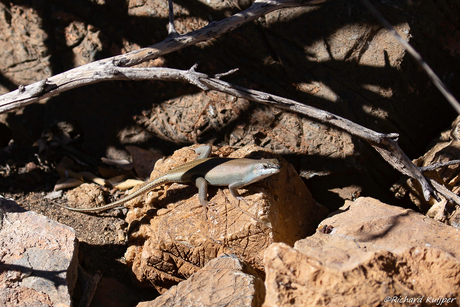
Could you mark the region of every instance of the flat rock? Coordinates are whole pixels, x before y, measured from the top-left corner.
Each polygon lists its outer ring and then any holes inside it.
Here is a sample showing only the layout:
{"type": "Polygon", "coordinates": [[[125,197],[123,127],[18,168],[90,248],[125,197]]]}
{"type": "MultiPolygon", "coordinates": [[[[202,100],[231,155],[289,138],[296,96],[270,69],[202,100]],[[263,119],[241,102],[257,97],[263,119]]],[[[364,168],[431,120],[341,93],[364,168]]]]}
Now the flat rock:
{"type": "Polygon", "coordinates": [[[77,261],[76,257],[77,247],[76,235],[73,229],[31,211],[26,211],[15,203],[4,198],[0,198],[1,225],[0,230],[0,306],[57,306],[61,307],[72,306],[71,297],[77,278],[77,261]]]}
{"type": "Polygon", "coordinates": [[[436,299],[441,298],[450,299],[450,306],[458,306],[460,294],[460,233],[458,229],[442,224],[414,211],[388,205],[371,198],[359,198],[344,212],[325,219],[321,224],[320,230],[312,236],[296,242],[294,249],[282,243],[276,243],[270,246],[265,253],[266,275],[265,285],[267,294],[264,306],[281,306],[285,305],[310,306],[407,306],[411,304],[436,305],[436,299]]]}
{"type": "Polygon", "coordinates": [[[263,302],[265,292],[263,282],[261,278],[252,267],[234,255],[224,255],[210,261],[199,271],[186,280],[173,287],[156,299],[150,302],[143,302],[138,304],[137,307],[172,306],[261,306],[263,302]]]}
{"type": "MultiPolygon", "coordinates": [[[[125,257],[139,280],[154,286],[161,294],[170,287],[187,278],[204,266],[207,262],[223,253],[234,254],[253,266],[256,271],[263,275],[264,268],[262,259],[264,250],[273,242],[283,242],[292,245],[298,240],[314,232],[318,223],[326,214],[326,210],[315,202],[307,188],[292,166],[277,155],[283,169],[278,174],[239,190],[240,195],[245,198],[239,201],[232,197],[227,187],[209,187],[208,196],[209,203],[206,212],[199,202],[196,188],[177,184],[159,187],[147,195],[127,204],[130,208],[126,219],[130,225],[129,246],[125,257]],[[166,208],[158,210],[152,208],[153,205],[166,208]]],[[[157,162],[155,170],[152,175],[152,179],[174,167],[197,158],[195,153],[190,147],[176,151],[171,158],[157,162]]],[[[269,158],[274,156],[253,145],[236,151],[230,148],[221,148],[217,154],[223,157],[239,158],[243,157],[258,158],[269,158]]]]}

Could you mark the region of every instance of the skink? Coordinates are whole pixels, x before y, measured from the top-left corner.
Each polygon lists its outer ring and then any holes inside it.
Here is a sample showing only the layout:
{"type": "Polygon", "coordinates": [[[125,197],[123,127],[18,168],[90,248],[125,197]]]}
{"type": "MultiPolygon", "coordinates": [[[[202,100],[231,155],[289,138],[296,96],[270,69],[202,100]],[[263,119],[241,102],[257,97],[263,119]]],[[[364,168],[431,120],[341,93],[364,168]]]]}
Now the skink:
{"type": "Polygon", "coordinates": [[[93,208],[76,208],[61,206],[69,210],[87,213],[104,211],[118,206],[141,195],[163,184],[170,183],[193,183],[198,187],[200,203],[205,207],[207,206],[207,185],[218,186],[228,186],[233,197],[239,199],[237,189],[261,180],[279,172],[280,166],[278,159],[264,159],[260,160],[243,158],[231,159],[233,158],[209,158],[211,151],[211,146],[201,146],[195,151],[201,154],[197,159],[174,168],[162,176],[146,184],[141,188],[132,194],[122,199],[101,207],[93,208]]]}

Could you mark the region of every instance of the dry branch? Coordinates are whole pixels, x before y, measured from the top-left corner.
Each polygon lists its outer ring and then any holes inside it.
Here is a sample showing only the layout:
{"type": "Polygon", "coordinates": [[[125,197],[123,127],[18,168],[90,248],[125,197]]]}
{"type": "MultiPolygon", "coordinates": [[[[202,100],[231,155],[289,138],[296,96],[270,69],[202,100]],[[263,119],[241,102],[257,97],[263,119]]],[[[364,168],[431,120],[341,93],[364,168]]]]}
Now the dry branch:
{"type": "Polygon", "coordinates": [[[403,174],[415,179],[419,182],[422,187],[424,196],[427,201],[432,194],[437,200],[438,198],[432,186],[402,150],[399,146],[397,142],[399,135],[396,133],[385,134],[376,132],[372,130],[357,124],[349,120],[329,112],[312,107],[293,100],[274,95],[259,91],[249,89],[234,85],[216,78],[211,78],[197,77],[203,84],[210,89],[230,94],[234,96],[261,103],[274,106],[283,109],[299,113],[322,122],[342,129],[353,135],[365,140],[370,143],[388,163],[403,174]]]}
{"type": "MultiPolygon", "coordinates": [[[[187,71],[167,68],[129,68],[129,67],[154,58],[221,35],[270,12],[284,8],[325,2],[327,0],[257,0],[250,8],[221,21],[213,22],[201,29],[182,35],[175,34],[171,10],[170,17],[170,35],[163,41],[155,45],[125,54],[94,62],[51,77],[27,86],[21,86],[16,90],[0,97],[0,113],[19,108],[45,98],[50,97],[71,89],[103,81],[114,80],[150,80],[181,81],[190,83],[204,90],[214,90],[279,108],[303,114],[322,122],[342,129],[369,142],[382,156],[389,163],[400,172],[413,178],[419,182],[423,189],[423,193],[426,200],[432,195],[438,198],[433,187],[400,148],[397,141],[399,135],[395,133],[387,134],[378,133],[332,113],[303,104],[296,101],[270,94],[237,86],[195,71],[195,67],[187,71]]],[[[440,191],[436,188],[437,192],[446,195],[445,191],[440,191]]]]}
{"type": "MultiPolygon", "coordinates": [[[[6,112],[23,107],[42,99],[54,96],[62,92],[85,85],[107,80],[106,76],[117,74],[117,67],[127,67],[135,65],[201,42],[212,39],[231,31],[245,24],[273,11],[285,8],[317,4],[325,2],[326,0],[258,0],[251,7],[228,18],[216,22],[212,22],[206,26],[198,30],[182,35],[170,35],[163,41],[157,44],[121,55],[101,60],[84,65],[27,86],[21,86],[16,90],[0,96],[0,114],[6,112]],[[102,74],[102,76],[98,76],[94,74],[102,74]]],[[[173,23],[171,16],[169,21],[173,23]]]]}
{"type": "Polygon", "coordinates": [[[441,184],[440,184],[436,181],[432,179],[430,179],[431,184],[433,185],[437,192],[444,196],[446,198],[448,202],[458,204],[456,205],[460,205],[460,197],[441,184]]]}
{"type": "Polygon", "coordinates": [[[422,173],[424,172],[433,171],[433,170],[447,166],[455,165],[460,164],[460,160],[450,160],[452,161],[441,162],[430,165],[423,167],[421,167],[419,168],[422,173]]]}

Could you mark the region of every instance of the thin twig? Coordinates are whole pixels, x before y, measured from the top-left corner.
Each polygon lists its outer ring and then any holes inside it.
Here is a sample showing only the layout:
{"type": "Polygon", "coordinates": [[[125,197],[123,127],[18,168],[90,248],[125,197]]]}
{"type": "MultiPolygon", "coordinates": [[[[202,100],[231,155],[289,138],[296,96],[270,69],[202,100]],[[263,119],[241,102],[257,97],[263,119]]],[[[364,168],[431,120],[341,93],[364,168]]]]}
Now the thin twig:
{"type": "Polygon", "coordinates": [[[460,164],[460,160],[450,160],[452,161],[442,162],[436,163],[434,164],[419,168],[421,172],[433,171],[433,170],[447,166],[453,165],[460,164]]]}
{"type": "Polygon", "coordinates": [[[430,179],[431,184],[435,187],[436,191],[446,198],[449,203],[460,205],[460,197],[454,193],[444,186],[432,179],[430,179]]]}
{"type": "Polygon", "coordinates": [[[214,78],[220,79],[221,78],[225,76],[231,75],[232,74],[238,71],[240,69],[236,68],[234,69],[233,69],[227,72],[216,74],[215,73],[214,78]]]}
{"type": "Polygon", "coordinates": [[[382,15],[371,3],[369,0],[362,0],[365,5],[378,21],[387,28],[398,41],[408,52],[426,72],[428,76],[439,90],[444,96],[456,111],[460,114],[460,104],[457,100],[451,93],[446,86],[435,73],[430,67],[423,59],[417,51],[405,40],[399,35],[393,27],[382,15]]]}
{"type": "Polygon", "coordinates": [[[101,272],[97,271],[95,275],[91,276],[78,264],[78,272],[79,278],[82,284],[83,291],[81,299],[78,307],[88,307],[90,306],[97,289],[99,283],[102,277],[101,272]]]}
{"type": "Polygon", "coordinates": [[[169,2],[169,17],[168,32],[168,36],[170,37],[174,37],[178,36],[174,23],[174,15],[173,4],[172,0],[168,0],[169,2]]]}

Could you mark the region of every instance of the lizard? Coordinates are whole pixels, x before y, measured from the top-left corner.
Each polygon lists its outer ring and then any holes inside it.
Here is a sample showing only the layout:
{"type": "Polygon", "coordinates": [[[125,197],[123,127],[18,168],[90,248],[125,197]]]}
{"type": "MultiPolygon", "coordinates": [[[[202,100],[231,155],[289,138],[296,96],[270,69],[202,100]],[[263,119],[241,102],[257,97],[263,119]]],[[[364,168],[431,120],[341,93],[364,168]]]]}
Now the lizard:
{"type": "Polygon", "coordinates": [[[117,207],[128,201],[148,192],[158,186],[169,183],[193,183],[198,189],[198,194],[200,203],[203,207],[207,208],[207,185],[218,186],[227,186],[232,196],[237,199],[240,199],[237,189],[261,180],[277,173],[280,171],[280,162],[276,159],[259,159],[237,158],[228,158],[210,157],[212,146],[207,145],[199,147],[195,151],[200,154],[197,159],[183,164],[172,169],[163,175],[156,179],[147,183],[138,190],[122,199],[100,207],[94,208],[75,208],[59,205],[66,209],[73,211],[87,213],[101,212],[109,209],[117,207]]]}

